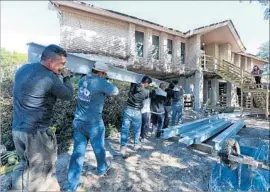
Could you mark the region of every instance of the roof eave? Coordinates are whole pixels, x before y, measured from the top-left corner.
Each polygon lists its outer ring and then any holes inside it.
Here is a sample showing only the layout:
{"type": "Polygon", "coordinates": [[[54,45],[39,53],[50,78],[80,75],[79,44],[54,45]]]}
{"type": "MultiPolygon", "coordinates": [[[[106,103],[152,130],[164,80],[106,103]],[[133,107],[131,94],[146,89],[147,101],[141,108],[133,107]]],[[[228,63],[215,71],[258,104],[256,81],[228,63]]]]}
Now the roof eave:
{"type": "Polygon", "coordinates": [[[203,34],[209,32],[213,30],[221,27],[228,26],[231,32],[239,47],[241,51],[239,52],[244,52],[246,49],[243,43],[240,38],[240,37],[233,24],[231,20],[226,20],[226,21],[218,23],[215,25],[211,25],[204,27],[203,27],[200,29],[188,31],[185,36],[188,38],[194,35],[199,34],[203,34]]]}
{"type": "Polygon", "coordinates": [[[262,58],[256,57],[254,54],[254,56],[248,53],[244,52],[242,53],[237,53],[240,55],[254,59],[259,61],[268,63],[269,61],[262,58]]]}
{"type": "Polygon", "coordinates": [[[87,4],[83,3],[82,5],[81,2],[67,1],[58,1],[52,0],[54,1],[50,1],[55,7],[57,10],[61,10],[61,6],[66,7],[67,7],[91,13],[98,15],[115,19],[142,26],[149,28],[151,28],[158,31],[165,32],[169,34],[178,36],[184,38],[185,36],[182,32],[171,30],[167,28],[160,26],[159,26],[142,21],[138,19],[134,19],[129,17],[120,15],[103,9],[91,6],[87,6],[87,4]]]}

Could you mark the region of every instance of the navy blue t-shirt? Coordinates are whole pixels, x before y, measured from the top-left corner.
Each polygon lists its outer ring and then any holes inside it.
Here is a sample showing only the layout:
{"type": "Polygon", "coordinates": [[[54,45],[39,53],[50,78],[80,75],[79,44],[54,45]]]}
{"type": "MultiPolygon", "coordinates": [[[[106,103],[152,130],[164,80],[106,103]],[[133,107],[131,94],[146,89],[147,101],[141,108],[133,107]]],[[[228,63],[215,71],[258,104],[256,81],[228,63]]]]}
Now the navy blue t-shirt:
{"type": "Polygon", "coordinates": [[[64,78],[62,82],[57,74],[56,74],[41,64],[39,63],[33,63],[29,64],[25,64],[16,72],[15,76],[13,92],[13,105],[14,107],[12,129],[15,130],[21,131],[29,133],[34,133],[38,130],[45,130],[51,125],[51,121],[53,114],[53,108],[57,98],[64,100],[71,100],[73,96],[73,89],[68,77],[64,78]]]}

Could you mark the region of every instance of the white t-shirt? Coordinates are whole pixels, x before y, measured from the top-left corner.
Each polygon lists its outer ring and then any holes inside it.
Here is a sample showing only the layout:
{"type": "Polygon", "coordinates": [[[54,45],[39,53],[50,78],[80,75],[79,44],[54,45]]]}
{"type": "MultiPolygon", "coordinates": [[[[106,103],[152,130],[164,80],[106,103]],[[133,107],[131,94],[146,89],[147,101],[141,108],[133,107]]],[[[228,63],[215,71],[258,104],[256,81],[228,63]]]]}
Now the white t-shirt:
{"type": "Polygon", "coordinates": [[[141,109],[141,113],[150,113],[151,112],[150,108],[151,100],[152,99],[148,98],[144,100],[143,104],[143,108],[141,109]]]}

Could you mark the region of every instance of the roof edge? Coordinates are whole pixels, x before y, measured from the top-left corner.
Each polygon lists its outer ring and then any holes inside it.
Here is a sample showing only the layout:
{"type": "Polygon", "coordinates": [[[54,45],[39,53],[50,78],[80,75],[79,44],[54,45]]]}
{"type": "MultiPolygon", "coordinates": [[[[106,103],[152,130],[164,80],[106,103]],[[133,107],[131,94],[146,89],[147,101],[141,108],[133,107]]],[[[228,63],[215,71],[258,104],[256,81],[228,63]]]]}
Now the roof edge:
{"type": "Polygon", "coordinates": [[[93,5],[89,4],[79,1],[62,1],[50,0],[50,2],[54,5],[57,10],[61,10],[61,6],[79,10],[91,13],[105,17],[107,17],[135,24],[154,29],[162,32],[162,31],[172,35],[173,35],[179,36],[183,38],[186,36],[181,31],[172,29],[173,28],[168,28],[164,26],[145,20],[132,16],[115,11],[105,9],[97,7],[93,5]]]}

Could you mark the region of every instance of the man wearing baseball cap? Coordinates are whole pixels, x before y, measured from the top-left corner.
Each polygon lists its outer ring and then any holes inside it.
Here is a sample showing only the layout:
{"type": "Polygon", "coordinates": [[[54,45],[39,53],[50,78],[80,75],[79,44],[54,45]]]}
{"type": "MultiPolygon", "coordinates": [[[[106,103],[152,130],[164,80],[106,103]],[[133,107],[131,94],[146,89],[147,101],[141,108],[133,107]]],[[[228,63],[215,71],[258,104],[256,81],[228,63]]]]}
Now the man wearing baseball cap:
{"type": "Polygon", "coordinates": [[[106,157],[104,145],[105,133],[105,129],[102,117],[103,105],[104,105],[105,95],[117,95],[119,91],[117,87],[111,83],[106,80],[107,74],[109,70],[107,65],[103,62],[99,61],[95,63],[91,73],[81,78],[78,84],[78,98],[77,105],[75,113],[75,118],[73,122],[74,132],[73,136],[74,138],[74,149],[71,158],[69,166],[68,177],[68,182],[67,191],[76,191],[79,183],[80,178],[84,160],[84,158],[88,142],[89,139],[96,157],[97,165],[97,174],[101,176],[107,173],[111,166],[109,162],[107,162],[106,157]]]}

